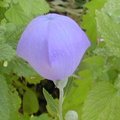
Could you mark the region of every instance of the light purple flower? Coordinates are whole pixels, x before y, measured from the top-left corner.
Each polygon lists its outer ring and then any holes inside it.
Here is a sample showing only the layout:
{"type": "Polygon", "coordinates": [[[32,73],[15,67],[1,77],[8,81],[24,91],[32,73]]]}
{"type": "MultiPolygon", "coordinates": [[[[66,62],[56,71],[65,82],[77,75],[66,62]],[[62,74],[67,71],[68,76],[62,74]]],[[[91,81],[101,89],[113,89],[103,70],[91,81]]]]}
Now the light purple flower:
{"type": "Polygon", "coordinates": [[[90,43],[86,35],[82,30],[77,24],[75,21],[68,17],[62,15],[54,14],[49,14],[41,16],[40,16],[32,20],[23,33],[17,47],[17,54],[25,60],[28,61],[31,66],[42,76],[47,79],[52,80],[62,80],[72,75],[76,69],[80,62],[86,50],[90,45],[90,43]]]}

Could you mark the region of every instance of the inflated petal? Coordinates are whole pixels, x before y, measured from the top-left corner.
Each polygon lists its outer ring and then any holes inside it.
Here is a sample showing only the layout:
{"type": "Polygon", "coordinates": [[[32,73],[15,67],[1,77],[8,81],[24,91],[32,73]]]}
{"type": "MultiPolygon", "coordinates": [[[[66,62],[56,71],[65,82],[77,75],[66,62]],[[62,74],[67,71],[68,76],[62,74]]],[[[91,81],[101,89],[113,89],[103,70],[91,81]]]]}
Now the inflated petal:
{"type": "Polygon", "coordinates": [[[48,70],[48,62],[49,64],[48,58],[47,41],[48,25],[48,21],[44,21],[44,19],[37,17],[39,18],[34,19],[28,26],[23,33],[21,38],[18,44],[17,49],[17,54],[24,59],[29,62],[29,63],[40,75],[42,69],[42,71],[46,71],[47,68],[48,70]]]}
{"type": "Polygon", "coordinates": [[[53,75],[56,77],[54,78],[61,79],[59,78],[63,79],[67,76],[70,76],[75,70],[79,64],[87,48],[89,47],[90,43],[88,40],[88,39],[85,34],[79,27],[75,22],[69,20],[67,21],[63,21],[61,20],[55,23],[51,23],[50,32],[51,30],[48,40],[49,38],[48,42],[49,56],[49,60],[51,64],[51,69],[53,69],[53,75]],[[55,28],[51,26],[55,25],[55,28]]]}
{"type": "Polygon", "coordinates": [[[26,29],[23,34],[18,44],[17,50],[17,54],[24,59],[29,62],[32,67],[42,76],[48,79],[53,80],[61,80],[72,75],[75,70],[79,64],[86,50],[90,45],[90,43],[86,35],[85,34],[77,24],[73,20],[68,17],[56,14],[49,14],[42,16],[38,17],[31,22],[26,29]]]}

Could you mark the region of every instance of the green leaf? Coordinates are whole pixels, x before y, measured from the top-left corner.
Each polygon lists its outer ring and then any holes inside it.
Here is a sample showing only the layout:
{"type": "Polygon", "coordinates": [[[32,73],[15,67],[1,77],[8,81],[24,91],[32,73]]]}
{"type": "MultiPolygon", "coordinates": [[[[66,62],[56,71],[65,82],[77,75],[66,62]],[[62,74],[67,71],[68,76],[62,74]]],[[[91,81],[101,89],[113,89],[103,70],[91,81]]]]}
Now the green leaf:
{"type": "Polygon", "coordinates": [[[0,75],[0,119],[3,120],[9,120],[10,116],[10,108],[9,110],[10,105],[8,95],[9,97],[8,90],[8,86],[7,85],[4,77],[0,75]]]}
{"type": "Polygon", "coordinates": [[[30,65],[21,59],[16,57],[16,59],[15,59],[9,63],[8,67],[10,68],[12,72],[17,74],[19,76],[30,77],[34,77],[38,75],[30,66],[30,65]]]}
{"type": "Polygon", "coordinates": [[[32,70],[34,69],[27,63],[21,59],[16,57],[13,57],[15,58],[10,61],[11,62],[7,61],[1,62],[0,67],[0,72],[6,75],[6,77],[7,75],[9,79],[8,81],[12,80],[16,80],[17,79],[13,78],[12,74],[14,74],[19,77],[25,77],[25,80],[31,84],[36,84],[40,82],[43,78],[34,71],[36,70],[32,70]]]}
{"type": "Polygon", "coordinates": [[[16,48],[18,41],[19,40],[21,35],[25,28],[25,26],[19,25],[21,26],[17,25],[16,27],[16,25],[12,23],[8,23],[4,25],[3,26],[4,30],[5,28],[4,37],[6,42],[11,46],[12,46],[12,48],[16,50],[16,48]]]}
{"type": "Polygon", "coordinates": [[[66,97],[69,93],[72,87],[73,87],[73,83],[74,77],[70,77],[72,78],[69,78],[66,86],[64,89],[64,97],[66,97]]]}
{"type": "Polygon", "coordinates": [[[84,100],[85,100],[89,90],[91,86],[91,78],[86,75],[86,71],[85,73],[79,73],[80,75],[81,80],[79,79],[74,79],[72,85],[72,86],[67,96],[66,95],[64,100],[63,107],[63,113],[65,113],[69,110],[74,110],[78,113],[79,117],[79,119],[80,119],[82,112],[82,108],[84,100]]]}
{"type": "Polygon", "coordinates": [[[26,115],[20,114],[19,119],[17,120],[30,120],[30,119],[29,115],[25,114],[26,115]]]}
{"type": "Polygon", "coordinates": [[[23,109],[24,113],[31,114],[36,113],[38,111],[39,107],[39,105],[37,97],[35,93],[36,92],[34,92],[31,90],[27,90],[24,95],[23,98],[23,109]]]}
{"type": "Polygon", "coordinates": [[[91,69],[93,72],[95,69],[96,68],[97,69],[104,65],[105,61],[103,57],[101,56],[91,56],[93,57],[89,57],[83,60],[84,69],[87,68],[91,69]]]}
{"type": "Polygon", "coordinates": [[[2,40],[2,38],[0,38],[0,61],[4,60],[8,60],[9,61],[15,56],[15,52],[13,48],[2,40]]]}
{"type": "Polygon", "coordinates": [[[11,88],[9,88],[10,93],[9,91],[10,101],[9,99],[10,107],[10,120],[18,120],[19,118],[19,109],[21,104],[21,100],[16,90],[12,85],[11,88]]]}
{"type": "MultiPolygon", "coordinates": [[[[1,20],[4,18],[4,14],[6,10],[5,8],[0,7],[0,22],[1,22],[1,20]]],[[[0,3],[0,6],[1,6],[1,3],[0,3]]],[[[1,2],[1,1],[0,1],[1,2]]]]}
{"type": "Polygon", "coordinates": [[[49,8],[50,9],[46,1],[44,0],[19,0],[20,5],[23,10],[24,10],[25,14],[29,16],[32,15],[34,16],[41,15],[41,14],[49,12],[49,8]]]}
{"type": "Polygon", "coordinates": [[[81,69],[81,73],[83,71],[87,71],[86,75],[87,74],[89,74],[89,78],[91,75],[92,79],[93,80],[97,80],[95,81],[102,80],[106,80],[104,79],[108,80],[109,79],[108,76],[107,72],[106,72],[108,68],[105,66],[106,60],[103,56],[95,55],[92,56],[87,58],[83,60],[83,61],[80,67],[81,69]]]}
{"type": "Polygon", "coordinates": [[[116,1],[109,0],[105,5],[103,9],[103,11],[111,17],[112,17],[112,18],[115,22],[120,23],[120,16],[119,18],[120,12],[120,6],[119,8],[120,4],[120,0],[114,0],[116,1]]]}
{"type": "Polygon", "coordinates": [[[105,6],[101,11],[97,11],[96,14],[97,25],[98,31],[101,36],[102,40],[103,38],[106,44],[107,50],[106,52],[110,54],[112,56],[120,57],[120,21],[119,23],[120,19],[119,17],[120,15],[120,0],[114,0],[116,1],[109,0],[108,3],[107,2],[105,6]]]}
{"type": "Polygon", "coordinates": [[[5,15],[9,22],[11,22],[17,25],[23,25],[28,23],[31,18],[30,16],[25,15],[23,10],[22,9],[19,5],[20,4],[15,4],[17,5],[14,5],[9,9],[6,11],[5,15]]]}
{"type": "Polygon", "coordinates": [[[87,34],[91,41],[93,41],[95,44],[97,40],[97,33],[96,24],[95,15],[95,11],[101,9],[107,0],[93,0],[89,2],[86,4],[86,7],[88,10],[86,14],[86,15],[83,16],[83,19],[82,26],[86,31],[87,34]]]}
{"type": "Polygon", "coordinates": [[[18,110],[20,106],[21,102],[19,97],[15,89],[11,86],[11,88],[9,87],[8,86],[6,82],[5,78],[0,75],[0,119],[3,120],[18,120],[19,117],[18,110]]]}
{"type": "Polygon", "coordinates": [[[100,115],[101,116],[97,119],[99,120],[119,120],[120,118],[120,113],[119,115],[120,109],[120,96],[118,96],[116,95],[115,97],[111,98],[111,101],[109,105],[108,103],[108,105],[103,111],[100,115]]]}
{"type": "Polygon", "coordinates": [[[6,11],[5,16],[9,22],[11,22],[17,25],[26,25],[31,19],[32,21],[32,18],[37,16],[40,15],[41,15],[48,12],[49,11],[49,7],[46,1],[44,0],[19,0],[17,4],[12,4],[10,8],[6,11]]]}
{"type": "Polygon", "coordinates": [[[47,107],[48,111],[52,116],[56,116],[58,112],[58,105],[57,101],[55,101],[51,95],[44,89],[43,88],[43,93],[47,102],[47,107]]]}
{"type": "Polygon", "coordinates": [[[119,112],[117,111],[120,111],[120,97],[119,90],[116,89],[114,85],[108,82],[101,82],[97,84],[91,91],[88,96],[84,105],[83,111],[82,120],[119,120],[120,116],[119,112]]]}
{"type": "MultiPolygon", "coordinates": [[[[1,8],[5,8],[9,7],[9,3],[8,0],[2,0],[4,1],[0,1],[0,6],[1,8]]],[[[9,0],[9,1],[10,1],[11,0],[9,0]]]]}
{"type": "Polygon", "coordinates": [[[35,74],[37,75],[29,76],[31,77],[26,77],[26,81],[31,84],[36,84],[41,83],[39,82],[45,78],[40,77],[42,76],[35,74]]]}

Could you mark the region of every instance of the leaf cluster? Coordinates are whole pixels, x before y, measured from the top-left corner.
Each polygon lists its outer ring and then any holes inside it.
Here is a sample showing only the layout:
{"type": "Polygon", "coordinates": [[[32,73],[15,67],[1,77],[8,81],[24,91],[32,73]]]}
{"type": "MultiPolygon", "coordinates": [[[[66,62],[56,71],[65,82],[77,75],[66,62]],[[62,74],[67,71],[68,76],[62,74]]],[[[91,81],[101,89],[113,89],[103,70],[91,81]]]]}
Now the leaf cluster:
{"type": "Polygon", "coordinates": [[[49,119],[49,117],[46,113],[41,116],[35,117],[33,116],[29,117],[28,114],[31,115],[36,112],[39,108],[38,98],[37,97],[36,93],[33,92],[35,91],[28,88],[27,89],[26,82],[34,84],[39,83],[42,78],[38,77],[38,74],[30,67],[28,63],[17,57],[16,53],[16,49],[18,41],[27,24],[34,18],[39,15],[45,14],[45,13],[49,12],[49,6],[45,0],[0,0],[0,120],[36,120],[49,119]],[[23,108],[21,108],[21,104],[23,104],[23,108]],[[23,97],[23,101],[21,101],[22,99],[23,97]],[[22,114],[20,113],[24,113],[24,115],[22,114]],[[22,80],[22,82],[19,81],[22,80]]]}
{"type": "Polygon", "coordinates": [[[119,109],[120,101],[120,96],[119,92],[120,88],[119,86],[120,76],[119,78],[120,71],[119,67],[120,63],[120,45],[120,20],[119,22],[120,10],[119,6],[120,4],[120,0],[109,0],[105,2],[104,0],[98,1],[100,0],[94,0],[92,1],[86,5],[88,8],[88,13],[83,17],[83,21],[82,25],[86,30],[88,35],[92,41],[94,45],[94,47],[92,50],[92,58],[91,56],[83,61],[82,66],[83,67],[82,71],[85,71],[86,69],[90,70],[90,73],[92,71],[93,82],[92,87],[85,101],[83,108],[82,116],[82,120],[119,120],[120,118],[119,114],[120,108],[119,109]],[[99,10],[100,6],[98,5],[105,3],[105,5],[100,9],[99,10]],[[85,21],[90,20],[90,23],[85,21]],[[100,2],[100,4],[97,4],[97,2],[100,2]],[[94,6],[93,3],[96,5],[98,6],[94,6]]]}

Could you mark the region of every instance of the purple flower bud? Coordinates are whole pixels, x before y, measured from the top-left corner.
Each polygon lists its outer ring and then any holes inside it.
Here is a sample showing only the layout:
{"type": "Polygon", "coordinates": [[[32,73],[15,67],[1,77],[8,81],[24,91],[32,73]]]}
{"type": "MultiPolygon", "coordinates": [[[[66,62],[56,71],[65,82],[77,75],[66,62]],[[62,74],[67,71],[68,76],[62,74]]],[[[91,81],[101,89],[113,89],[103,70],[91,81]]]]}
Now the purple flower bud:
{"type": "Polygon", "coordinates": [[[24,59],[29,62],[30,65],[42,76],[50,80],[62,80],[67,77],[68,77],[73,74],[80,62],[86,50],[90,45],[90,43],[87,37],[80,27],[79,27],[75,21],[68,17],[62,15],[54,14],[49,14],[41,16],[40,16],[32,20],[23,33],[17,47],[17,54],[24,59]]]}

